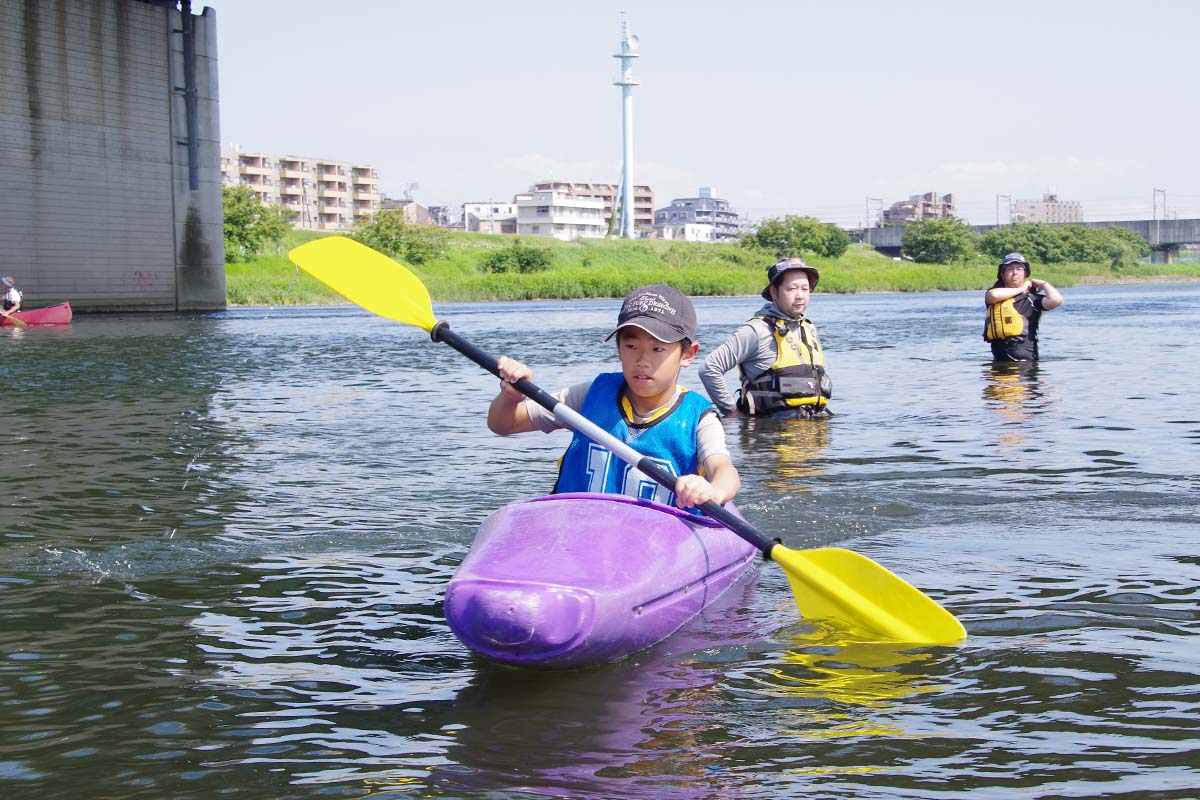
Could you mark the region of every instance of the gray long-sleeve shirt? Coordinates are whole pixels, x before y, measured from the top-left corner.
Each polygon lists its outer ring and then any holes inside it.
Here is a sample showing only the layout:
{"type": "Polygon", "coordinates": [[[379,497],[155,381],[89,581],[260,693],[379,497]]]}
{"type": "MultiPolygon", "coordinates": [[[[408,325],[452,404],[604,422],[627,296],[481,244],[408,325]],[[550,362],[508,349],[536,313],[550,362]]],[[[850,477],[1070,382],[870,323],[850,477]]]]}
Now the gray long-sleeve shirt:
{"type": "MultiPolygon", "coordinates": [[[[728,415],[736,410],[735,398],[725,382],[725,374],[741,365],[748,379],[753,380],[769,370],[777,359],[777,350],[772,329],[766,322],[753,318],[738,327],[724,342],[707,355],[699,372],[700,379],[714,405],[722,415],[728,415]]],[[[803,319],[790,317],[780,312],[774,303],[767,303],[754,315],[784,320],[792,330],[796,330],[803,319]]]]}

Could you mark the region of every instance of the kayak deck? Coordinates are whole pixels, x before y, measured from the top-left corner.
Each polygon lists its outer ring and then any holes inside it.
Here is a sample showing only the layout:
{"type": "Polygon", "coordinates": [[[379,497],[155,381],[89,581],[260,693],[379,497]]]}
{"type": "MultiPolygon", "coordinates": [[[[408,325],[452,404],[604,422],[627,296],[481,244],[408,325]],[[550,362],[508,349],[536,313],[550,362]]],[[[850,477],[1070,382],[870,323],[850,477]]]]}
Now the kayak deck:
{"type": "Polygon", "coordinates": [[[665,639],[702,610],[758,563],[758,550],[715,521],[652,502],[616,495],[576,493],[550,496],[517,502],[497,510],[483,523],[468,554],[450,582],[445,597],[445,614],[452,630],[467,647],[485,657],[508,664],[544,668],[574,667],[620,659],[665,639]]]}

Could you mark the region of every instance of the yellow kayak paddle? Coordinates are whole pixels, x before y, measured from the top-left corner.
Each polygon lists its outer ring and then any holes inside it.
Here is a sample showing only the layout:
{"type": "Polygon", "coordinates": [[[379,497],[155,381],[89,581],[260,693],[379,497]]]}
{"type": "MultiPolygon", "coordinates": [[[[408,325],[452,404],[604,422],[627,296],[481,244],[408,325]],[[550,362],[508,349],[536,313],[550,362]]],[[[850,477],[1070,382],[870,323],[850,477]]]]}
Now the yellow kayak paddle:
{"type": "MultiPolygon", "coordinates": [[[[764,553],[785,571],[801,614],[809,620],[834,619],[863,637],[918,644],[948,644],[962,640],[967,632],[954,616],[916,588],[865,556],[838,547],[791,551],[720,505],[707,501],[702,510],[764,553]]],[[[364,245],[345,237],[326,237],[290,250],[289,258],[302,269],[350,301],[379,316],[426,330],[434,341],[447,344],[499,378],[497,360],[454,332],[446,322],[435,320],[427,288],[406,267],[364,245]]],[[[674,489],[675,477],[528,380],[515,383],[516,389],[554,414],[560,422],[590,438],[665,487],[674,489]]]]}

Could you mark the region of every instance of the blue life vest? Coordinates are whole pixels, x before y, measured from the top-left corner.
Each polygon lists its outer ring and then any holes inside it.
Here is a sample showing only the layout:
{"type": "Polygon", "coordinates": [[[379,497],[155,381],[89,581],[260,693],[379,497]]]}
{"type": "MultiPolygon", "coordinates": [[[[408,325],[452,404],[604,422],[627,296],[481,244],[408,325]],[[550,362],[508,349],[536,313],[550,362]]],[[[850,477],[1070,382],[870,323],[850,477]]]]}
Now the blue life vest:
{"type": "MultiPolygon", "coordinates": [[[[698,423],[706,413],[715,413],[710,402],[699,394],[684,390],[670,410],[646,423],[635,423],[626,415],[621,402],[625,381],[622,373],[606,373],[596,377],[589,388],[580,412],[586,418],[654,461],[675,476],[698,473],[696,432],[698,423]]],[[[580,492],[596,492],[628,495],[673,506],[676,498],[674,491],[660,485],[604,448],[576,432],[561,461],[559,477],[553,493],[580,492]]],[[[688,509],[699,514],[698,509],[688,509]]]]}

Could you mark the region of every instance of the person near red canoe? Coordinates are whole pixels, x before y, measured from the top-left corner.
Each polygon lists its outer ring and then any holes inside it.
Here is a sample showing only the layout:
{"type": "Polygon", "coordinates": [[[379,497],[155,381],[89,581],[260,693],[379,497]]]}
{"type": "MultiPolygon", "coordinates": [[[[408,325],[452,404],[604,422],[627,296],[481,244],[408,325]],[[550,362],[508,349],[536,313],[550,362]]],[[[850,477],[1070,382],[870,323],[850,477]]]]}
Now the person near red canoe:
{"type": "MultiPolygon", "coordinates": [[[[693,363],[699,349],[695,311],[689,299],[672,286],[650,285],[633,290],[624,299],[615,328],[605,340],[615,337],[621,369],[566,388],[556,394],[557,399],[677,476],[672,492],[576,431],[561,461],[554,493],[586,491],[628,495],[692,510],[710,500],[722,505],[733,498],[740,487],[740,477],[730,457],[722,424],[708,399],[677,384],[681,370],[693,363]]],[[[548,433],[562,427],[551,413],[524,397],[512,384],[522,379],[532,380],[532,371],[525,364],[503,355],[498,360],[500,391],[489,406],[488,427],[500,436],[538,430],[548,433]]]]}
{"type": "Polygon", "coordinates": [[[21,302],[21,295],[20,291],[16,289],[14,279],[9,276],[0,277],[0,288],[3,292],[2,299],[2,310],[0,310],[0,315],[7,317],[20,310],[21,302]]]}

